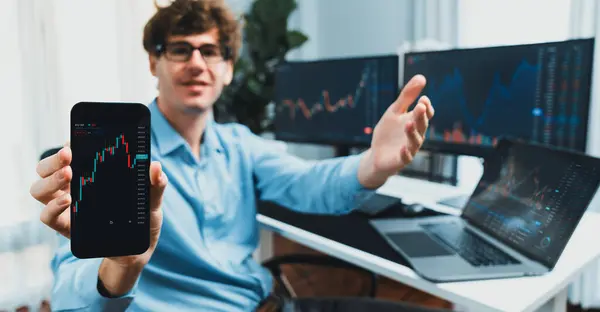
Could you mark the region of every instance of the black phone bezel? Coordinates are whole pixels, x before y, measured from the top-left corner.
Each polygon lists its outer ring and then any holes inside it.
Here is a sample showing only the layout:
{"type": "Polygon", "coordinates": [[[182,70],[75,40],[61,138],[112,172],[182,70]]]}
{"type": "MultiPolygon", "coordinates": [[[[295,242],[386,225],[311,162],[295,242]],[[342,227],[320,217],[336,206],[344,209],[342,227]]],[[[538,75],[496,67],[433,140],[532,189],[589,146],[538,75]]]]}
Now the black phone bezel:
{"type": "MultiPolygon", "coordinates": [[[[127,237],[117,236],[112,236],[105,233],[101,239],[95,239],[92,241],[82,241],[77,231],[81,228],[85,228],[75,216],[74,210],[70,208],[71,229],[70,233],[71,251],[74,256],[81,259],[92,258],[101,258],[122,256],[139,255],[147,251],[150,246],[150,187],[149,166],[147,166],[146,175],[146,190],[147,197],[145,203],[145,207],[146,219],[145,226],[137,228],[139,233],[135,232],[127,237]]],[[[125,122],[132,121],[137,123],[141,120],[147,127],[150,132],[151,121],[150,112],[148,106],[138,103],[114,102],[79,102],[72,107],[70,115],[70,125],[71,149],[78,148],[73,143],[73,131],[75,122],[87,120],[94,120],[99,122],[108,121],[125,122]]],[[[150,135],[148,135],[147,148],[148,155],[150,153],[150,135]]],[[[76,181],[72,178],[71,185],[72,189],[76,181]]]]}

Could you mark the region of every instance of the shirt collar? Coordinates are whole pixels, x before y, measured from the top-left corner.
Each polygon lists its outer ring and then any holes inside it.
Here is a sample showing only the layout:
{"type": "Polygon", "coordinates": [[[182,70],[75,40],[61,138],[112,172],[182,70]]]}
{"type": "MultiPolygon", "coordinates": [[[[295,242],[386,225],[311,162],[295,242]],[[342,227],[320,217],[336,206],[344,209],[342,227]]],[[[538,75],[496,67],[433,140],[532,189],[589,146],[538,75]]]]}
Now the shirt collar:
{"type": "Polygon", "coordinates": [[[214,151],[219,153],[223,152],[223,148],[222,143],[217,133],[216,124],[213,114],[211,113],[206,123],[204,134],[201,147],[201,150],[210,152],[214,151]]]}
{"type": "MultiPolygon", "coordinates": [[[[156,144],[161,155],[167,155],[182,146],[187,146],[187,143],[183,137],[170,125],[168,121],[159,109],[155,99],[150,103],[149,108],[151,115],[151,127],[155,135],[156,144]]],[[[202,154],[213,151],[222,152],[223,148],[221,143],[216,133],[215,125],[216,123],[212,115],[208,118],[204,133],[201,151],[202,154]]]]}

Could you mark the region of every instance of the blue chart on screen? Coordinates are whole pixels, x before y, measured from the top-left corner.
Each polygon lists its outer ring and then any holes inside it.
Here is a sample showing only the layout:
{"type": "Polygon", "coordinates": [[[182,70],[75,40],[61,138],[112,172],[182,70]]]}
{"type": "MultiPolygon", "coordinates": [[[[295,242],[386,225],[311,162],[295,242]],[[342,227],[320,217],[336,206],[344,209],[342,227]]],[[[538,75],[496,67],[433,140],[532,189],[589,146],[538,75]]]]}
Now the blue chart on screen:
{"type": "Polygon", "coordinates": [[[385,110],[396,99],[398,84],[398,68],[399,60],[397,56],[383,56],[368,58],[353,58],[307,62],[292,62],[282,65],[277,72],[275,96],[276,108],[275,131],[278,138],[287,140],[331,144],[369,144],[373,129],[385,110]]]}
{"type": "Polygon", "coordinates": [[[520,151],[512,151],[504,157],[505,160],[498,170],[494,169],[492,173],[488,170],[486,177],[478,185],[464,211],[465,215],[482,229],[492,232],[508,244],[527,253],[551,260],[556,259],[564,246],[596,190],[600,179],[600,169],[592,165],[572,160],[565,154],[552,153],[524,145],[520,151]]]}
{"type": "MultiPolygon", "coordinates": [[[[441,105],[442,111],[444,102],[457,103],[459,110],[453,110],[453,115],[457,115],[456,120],[464,120],[463,129],[471,129],[469,137],[480,136],[483,144],[492,144],[492,138],[502,135],[503,124],[512,117],[513,123],[520,125],[531,123],[532,109],[522,103],[535,103],[535,93],[530,91],[534,88],[540,66],[529,64],[526,60],[522,60],[506,84],[502,83],[500,73],[495,73],[487,95],[484,100],[480,111],[476,113],[471,110],[467,103],[465,80],[463,75],[457,67],[452,74],[447,75],[439,82],[432,79],[428,95],[433,102],[441,105]]],[[[466,137],[468,135],[463,130],[461,134],[466,137]]],[[[543,110],[538,107],[539,112],[543,110]]],[[[527,135],[527,132],[520,135],[527,135]]]]}
{"type": "Polygon", "coordinates": [[[581,151],[585,151],[589,105],[593,40],[586,39],[551,43],[431,52],[413,53],[406,54],[404,81],[418,73],[426,75],[428,83],[423,93],[429,96],[436,109],[436,117],[431,121],[427,139],[437,142],[483,146],[491,146],[502,136],[524,139],[581,151]]]}

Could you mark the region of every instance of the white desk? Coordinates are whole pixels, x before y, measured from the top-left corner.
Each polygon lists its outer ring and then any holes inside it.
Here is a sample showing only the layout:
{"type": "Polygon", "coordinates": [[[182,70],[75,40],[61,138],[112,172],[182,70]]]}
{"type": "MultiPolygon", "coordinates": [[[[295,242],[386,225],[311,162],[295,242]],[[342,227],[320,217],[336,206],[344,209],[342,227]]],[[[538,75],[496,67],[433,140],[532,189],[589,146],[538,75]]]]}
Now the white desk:
{"type": "MultiPolygon", "coordinates": [[[[257,215],[258,221],[266,228],[294,241],[314,249],[349,262],[454,303],[459,311],[566,311],[567,301],[567,286],[575,280],[586,267],[600,257],[600,245],[588,243],[596,236],[600,227],[600,214],[587,212],[572,237],[554,271],[545,276],[436,284],[421,278],[410,268],[323,237],[263,215],[257,215]]],[[[403,200],[409,202],[413,201],[435,206],[441,210],[458,213],[451,208],[441,207],[435,204],[440,198],[460,194],[454,187],[399,177],[394,177],[377,192],[389,195],[402,196],[403,200]]]]}
{"type": "Polygon", "coordinates": [[[377,190],[377,193],[402,198],[402,201],[407,204],[418,203],[422,204],[437,211],[444,213],[459,215],[461,213],[458,209],[436,203],[442,199],[466,194],[464,192],[453,186],[417,179],[409,178],[398,176],[393,176],[384,185],[377,190]]]}

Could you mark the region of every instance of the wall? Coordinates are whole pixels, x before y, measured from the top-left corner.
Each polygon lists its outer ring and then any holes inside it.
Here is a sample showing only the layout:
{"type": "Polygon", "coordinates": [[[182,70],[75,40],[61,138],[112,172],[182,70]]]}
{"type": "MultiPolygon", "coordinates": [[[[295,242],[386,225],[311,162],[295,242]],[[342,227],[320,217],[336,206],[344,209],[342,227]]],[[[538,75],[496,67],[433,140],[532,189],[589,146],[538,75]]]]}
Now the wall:
{"type": "Polygon", "coordinates": [[[531,0],[527,1],[513,0],[490,0],[486,1],[470,0],[459,0],[459,45],[463,47],[530,43],[561,40],[567,39],[569,35],[569,13],[571,0],[531,0]]]}
{"type": "Polygon", "coordinates": [[[65,0],[46,1],[36,0],[19,1],[21,8],[21,24],[19,29],[23,54],[27,61],[22,64],[24,78],[31,92],[26,94],[24,100],[36,127],[33,140],[37,156],[44,150],[64,143],[69,138],[69,113],[72,106],[80,101],[122,101],[148,103],[156,93],[155,83],[148,69],[148,58],[143,50],[141,41],[143,26],[154,10],[152,1],[122,1],[112,0],[76,2],[65,0]]]}
{"type": "MultiPolygon", "coordinates": [[[[587,153],[596,157],[600,157],[600,45],[596,39],[594,54],[594,60],[592,78],[592,84],[591,109],[589,121],[588,138],[587,153]]],[[[585,12],[585,17],[584,25],[587,29],[580,30],[572,29],[571,31],[582,36],[589,36],[593,34],[600,34],[600,8],[600,3],[593,4],[586,0],[580,4],[587,4],[587,8],[591,8],[593,12],[585,12]],[[594,19],[596,23],[589,22],[594,19]]],[[[600,192],[599,190],[591,203],[589,208],[600,212],[600,192]]],[[[593,307],[600,307],[600,286],[598,284],[592,289],[596,289],[596,295],[594,296],[593,307]]],[[[600,268],[596,276],[600,277],[600,268]]]]}
{"type": "MultiPolygon", "coordinates": [[[[79,101],[115,101],[119,100],[118,59],[115,39],[117,22],[115,14],[116,10],[115,1],[55,1],[56,41],[59,68],[57,80],[59,81],[59,96],[63,105],[61,105],[61,116],[69,116],[70,108],[79,101]]],[[[68,138],[69,123],[67,119],[59,124],[63,138],[68,138]]]]}
{"type": "Polygon", "coordinates": [[[364,0],[331,0],[320,2],[317,16],[319,28],[318,47],[318,58],[330,58],[385,54],[394,54],[405,39],[404,25],[408,22],[407,11],[403,9],[408,1],[388,0],[370,1],[367,6],[364,0]]]}
{"type": "Polygon", "coordinates": [[[121,101],[148,103],[153,100],[157,93],[156,86],[158,81],[150,74],[148,53],[144,50],[142,42],[144,26],[155,11],[152,1],[117,1],[115,6],[117,22],[116,45],[119,61],[117,70],[120,87],[120,97],[121,101]]]}
{"type": "MultiPolygon", "coordinates": [[[[588,144],[587,148],[589,153],[597,157],[600,157],[600,45],[596,39],[596,41],[594,56],[592,87],[593,92],[591,97],[592,105],[590,116],[590,127],[588,133],[588,144]]],[[[587,14],[586,24],[588,24],[588,31],[584,30],[579,33],[584,36],[589,36],[595,33],[600,35],[600,8],[600,3],[597,2],[591,6],[596,8],[592,14],[587,14]],[[589,19],[597,21],[594,23],[590,23],[589,19]]],[[[597,195],[598,199],[596,208],[600,210],[600,196],[597,195]]]]}
{"type": "MultiPolygon", "coordinates": [[[[2,94],[2,103],[0,107],[3,111],[0,115],[0,131],[5,134],[3,138],[3,147],[4,151],[0,156],[0,161],[4,164],[13,164],[19,161],[20,140],[24,137],[16,135],[22,132],[14,129],[19,129],[24,121],[22,107],[23,95],[21,69],[21,57],[19,47],[18,32],[10,31],[18,28],[18,18],[15,13],[18,6],[17,1],[13,0],[4,3],[4,7],[0,12],[0,32],[3,42],[0,60],[0,94],[2,94]]],[[[24,183],[16,183],[10,179],[5,179],[0,185],[0,194],[5,200],[4,207],[19,207],[19,198],[11,195],[16,192],[20,194],[19,187],[23,187],[24,183]]],[[[5,225],[9,225],[20,217],[17,212],[10,209],[0,209],[4,213],[0,221],[0,228],[5,225]]],[[[3,166],[6,171],[2,174],[6,177],[20,177],[19,167],[15,165],[3,166]]]]}

